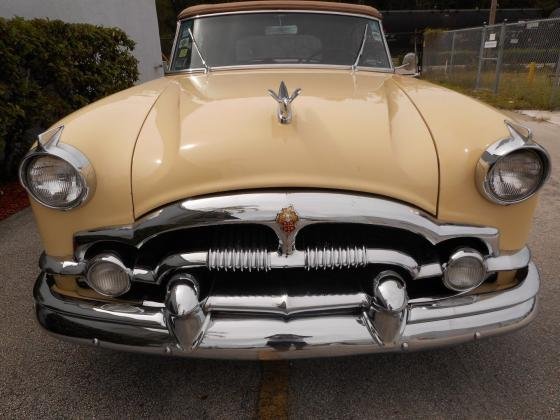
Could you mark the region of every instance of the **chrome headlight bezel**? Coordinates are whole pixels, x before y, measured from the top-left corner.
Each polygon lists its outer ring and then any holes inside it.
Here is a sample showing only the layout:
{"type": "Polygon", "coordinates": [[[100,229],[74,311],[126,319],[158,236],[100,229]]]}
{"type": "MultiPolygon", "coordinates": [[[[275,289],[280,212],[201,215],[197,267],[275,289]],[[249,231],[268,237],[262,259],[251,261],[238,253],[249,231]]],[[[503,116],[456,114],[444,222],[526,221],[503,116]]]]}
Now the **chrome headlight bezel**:
{"type": "Polygon", "coordinates": [[[96,179],[93,167],[88,159],[77,149],[71,145],[65,144],[59,142],[64,126],[60,126],[49,130],[39,135],[37,146],[28,153],[23,159],[19,168],[19,178],[22,185],[27,191],[31,197],[43,206],[48,208],[65,211],[71,210],[84,204],[92,197],[96,186],[96,179]],[[30,165],[38,159],[45,156],[57,158],[63,161],[71,167],[76,173],[82,188],[77,198],[62,206],[57,206],[43,200],[34,193],[29,176],[29,171],[30,165]]]}
{"type": "Polygon", "coordinates": [[[533,141],[531,131],[524,127],[520,126],[508,121],[504,121],[510,133],[510,137],[498,141],[489,146],[482,155],[477,164],[475,174],[476,184],[479,191],[484,197],[493,203],[505,206],[522,202],[528,199],[540,190],[550,175],[551,166],[549,154],[544,148],[533,141]],[[516,152],[525,151],[533,151],[540,159],[543,169],[542,176],[533,189],[529,193],[514,199],[506,199],[495,194],[490,185],[490,174],[497,163],[503,159],[516,152]]]}

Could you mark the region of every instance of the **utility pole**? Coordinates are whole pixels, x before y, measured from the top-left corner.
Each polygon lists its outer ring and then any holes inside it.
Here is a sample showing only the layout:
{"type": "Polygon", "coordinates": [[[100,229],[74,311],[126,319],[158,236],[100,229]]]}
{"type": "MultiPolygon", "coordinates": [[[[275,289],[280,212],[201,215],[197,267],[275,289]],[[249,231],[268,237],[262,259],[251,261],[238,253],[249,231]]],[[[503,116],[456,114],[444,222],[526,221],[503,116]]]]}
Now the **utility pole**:
{"type": "Polygon", "coordinates": [[[492,0],[491,3],[489,19],[489,25],[494,25],[495,23],[496,14],[497,6],[497,0],[492,0]]]}

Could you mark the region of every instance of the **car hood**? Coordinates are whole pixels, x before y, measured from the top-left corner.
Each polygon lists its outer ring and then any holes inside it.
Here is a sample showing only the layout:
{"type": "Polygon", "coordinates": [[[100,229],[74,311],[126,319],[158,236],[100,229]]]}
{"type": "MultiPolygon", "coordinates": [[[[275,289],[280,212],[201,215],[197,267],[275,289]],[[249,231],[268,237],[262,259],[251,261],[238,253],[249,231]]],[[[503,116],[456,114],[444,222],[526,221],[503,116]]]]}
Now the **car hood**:
{"type": "Polygon", "coordinates": [[[274,70],[213,72],[207,75],[181,75],[168,77],[169,83],[147,115],[137,140],[132,163],[132,189],[135,217],[168,203],[188,197],[227,191],[269,188],[320,188],[359,191],[391,197],[414,204],[435,215],[438,196],[438,165],[436,151],[429,131],[414,105],[396,83],[392,74],[366,72],[303,70],[284,70],[274,70]],[[293,121],[289,124],[279,124],[276,114],[278,104],[266,91],[270,89],[277,91],[281,81],[285,82],[290,92],[301,87],[301,94],[293,102],[293,121]]]}

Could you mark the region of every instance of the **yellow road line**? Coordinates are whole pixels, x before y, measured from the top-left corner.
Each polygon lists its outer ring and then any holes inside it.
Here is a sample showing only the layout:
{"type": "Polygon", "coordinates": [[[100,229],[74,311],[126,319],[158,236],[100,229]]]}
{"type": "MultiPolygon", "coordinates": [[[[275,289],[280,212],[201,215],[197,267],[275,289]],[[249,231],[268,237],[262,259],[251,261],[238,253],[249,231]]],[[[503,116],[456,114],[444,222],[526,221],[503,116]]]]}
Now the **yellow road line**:
{"type": "Polygon", "coordinates": [[[288,419],[288,392],[289,370],[289,365],[287,361],[261,361],[262,376],[259,390],[258,411],[257,417],[264,420],[275,419],[288,419]]]}

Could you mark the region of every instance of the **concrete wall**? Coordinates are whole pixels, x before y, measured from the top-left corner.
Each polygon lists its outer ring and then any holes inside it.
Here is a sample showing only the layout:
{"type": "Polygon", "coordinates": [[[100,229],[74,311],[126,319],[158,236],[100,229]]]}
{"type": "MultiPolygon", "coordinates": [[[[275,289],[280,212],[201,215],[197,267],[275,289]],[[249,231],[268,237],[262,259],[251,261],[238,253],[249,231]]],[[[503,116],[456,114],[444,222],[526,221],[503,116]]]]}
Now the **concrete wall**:
{"type": "Polygon", "coordinates": [[[15,16],[26,18],[42,18],[59,19],[67,22],[78,23],[89,23],[109,27],[119,27],[132,39],[136,42],[134,53],[139,62],[140,82],[144,82],[159,77],[163,74],[157,17],[155,5],[155,0],[0,0],[0,16],[8,18],[15,16]]]}

